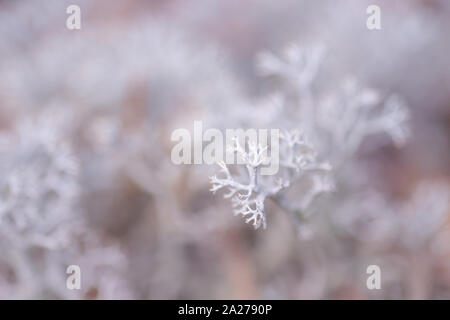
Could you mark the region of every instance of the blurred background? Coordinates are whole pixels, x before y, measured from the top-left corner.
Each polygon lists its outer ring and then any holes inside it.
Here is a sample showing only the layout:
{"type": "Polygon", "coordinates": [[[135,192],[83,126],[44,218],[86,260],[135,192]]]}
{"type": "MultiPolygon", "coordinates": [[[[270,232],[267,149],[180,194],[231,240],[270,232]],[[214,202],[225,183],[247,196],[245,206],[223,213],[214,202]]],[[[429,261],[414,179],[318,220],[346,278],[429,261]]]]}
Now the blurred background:
{"type": "MultiPolygon", "coordinates": [[[[448,200],[450,177],[450,47],[450,2],[443,0],[376,1],[220,0],[89,1],[0,0],[0,277],[0,299],[415,299],[450,299],[450,212],[448,200]],[[267,114],[261,101],[284,85],[260,76],[255,58],[264,50],[278,54],[291,42],[303,47],[319,44],[326,49],[314,86],[319,100],[322,92],[336,91],[349,76],[366,87],[401,96],[408,106],[409,139],[400,147],[383,134],[367,137],[337,175],[336,192],[319,200],[313,216],[297,230],[284,210],[267,201],[267,230],[255,230],[234,215],[230,202],[210,192],[209,177],[218,170],[214,165],[174,165],[170,159],[172,130],[179,128],[193,129],[193,120],[202,120],[216,128],[234,128],[255,123],[258,114],[267,114]],[[366,7],[373,3],[381,7],[381,30],[368,31],[366,7]],[[66,29],[67,7],[73,3],[81,7],[81,30],[66,29]],[[81,290],[66,289],[67,265],[81,266],[81,290]],[[368,290],[366,266],[376,264],[381,268],[381,290],[368,290]],[[364,179],[364,196],[350,180],[364,179]]],[[[282,119],[272,123],[282,127],[282,119]]]]}

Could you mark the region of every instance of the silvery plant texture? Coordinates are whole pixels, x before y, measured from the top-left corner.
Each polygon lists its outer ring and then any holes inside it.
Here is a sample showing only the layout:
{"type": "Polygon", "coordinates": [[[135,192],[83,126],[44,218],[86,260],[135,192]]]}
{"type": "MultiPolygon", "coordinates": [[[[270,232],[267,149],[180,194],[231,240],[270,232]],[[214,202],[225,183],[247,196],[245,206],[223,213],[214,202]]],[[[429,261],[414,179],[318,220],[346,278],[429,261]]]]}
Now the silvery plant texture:
{"type": "MultiPolygon", "coordinates": [[[[381,4],[381,28],[369,29],[366,25],[368,2],[283,0],[213,1],[55,1],[0,1],[0,299],[450,299],[450,141],[448,40],[450,6],[442,0],[381,4]],[[223,144],[223,153],[237,162],[174,163],[172,134],[181,128],[189,132],[198,123],[225,135],[227,130],[266,131],[266,139],[252,140],[229,136],[223,144]],[[81,13],[81,28],[67,28],[68,6],[77,4],[81,13]],[[371,286],[367,269],[380,270],[380,285],[371,286]],[[80,270],[79,283],[74,286],[73,275],[67,270],[80,270]]],[[[199,143],[193,133],[191,144],[199,143]]]]}

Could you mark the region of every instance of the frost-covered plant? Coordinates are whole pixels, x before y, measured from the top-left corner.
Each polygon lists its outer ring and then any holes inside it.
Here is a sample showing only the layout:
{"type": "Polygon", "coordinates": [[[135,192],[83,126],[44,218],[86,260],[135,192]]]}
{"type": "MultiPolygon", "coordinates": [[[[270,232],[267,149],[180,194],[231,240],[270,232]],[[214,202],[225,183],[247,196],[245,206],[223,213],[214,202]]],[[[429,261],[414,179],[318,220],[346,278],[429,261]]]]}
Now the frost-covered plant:
{"type": "MultiPolygon", "coordinates": [[[[264,199],[269,198],[274,199],[285,210],[298,216],[303,216],[316,195],[332,189],[334,184],[341,185],[355,184],[363,176],[365,172],[355,173],[352,164],[354,155],[366,137],[380,133],[388,133],[396,143],[403,144],[409,134],[406,124],[408,117],[407,108],[400,98],[394,95],[381,100],[381,95],[373,89],[367,89],[359,86],[355,80],[345,80],[342,89],[335,92],[319,93],[314,85],[320,65],[324,58],[324,46],[317,46],[306,49],[294,44],[288,46],[279,57],[269,52],[262,52],[257,59],[257,67],[261,75],[278,78],[281,82],[281,88],[267,102],[260,105],[263,110],[256,109],[249,113],[250,107],[246,107],[245,117],[241,121],[250,127],[280,127],[284,129],[281,139],[280,156],[280,165],[284,170],[280,182],[267,189],[259,190],[253,181],[257,171],[250,163],[246,163],[249,181],[246,185],[238,185],[225,166],[221,163],[221,170],[225,175],[226,179],[211,178],[213,192],[226,186],[231,192],[224,197],[233,197],[233,203],[236,208],[235,212],[250,216],[247,221],[253,221],[254,226],[266,225],[264,206],[264,199]],[[327,159],[336,170],[333,179],[322,174],[311,175],[313,183],[295,199],[286,200],[284,194],[305,171],[330,171],[331,165],[321,163],[316,159],[327,159]],[[291,133],[293,128],[303,128],[305,134],[291,133]],[[259,117],[251,118],[253,114],[270,114],[270,117],[259,117]],[[309,137],[311,143],[305,143],[305,135],[309,137]],[[296,148],[301,148],[300,154],[296,153],[296,148]],[[250,196],[255,197],[248,203],[250,196]],[[246,192],[240,195],[239,190],[246,192]],[[316,147],[312,148],[312,142],[316,147]]],[[[254,149],[252,154],[244,154],[244,157],[254,157],[259,153],[254,149]]],[[[350,189],[358,190],[358,186],[354,185],[350,189]]],[[[294,189],[300,193],[298,184],[294,189]]]]}
{"type": "Polygon", "coordinates": [[[354,79],[348,79],[344,83],[342,91],[335,95],[328,95],[320,100],[317,107],[318,111],[317,122],[320,132],[324,136],[327,142],[324,146],[331,148],[331,152],[336,164],[343,165],[353,156],[360,146],[363,141],[369,136],[382,133],[389,134],[397,145],[404,144],[409,134],[409,130],[407,126],[408,115],[408,111],[405,104],[399,96],[393,95],[389,96],[383,100],[376,90],[359,87],[354,79]]]}
{"type": "MultiPolygon", "coordinates": [[[[23,117],[9,132],[2,135],[0,149],[0,247],[4,255],[1,262],[2,270],[11,270],[15,280],[4,284],[9,290],[9,298],[14,297],[33,298],[53,285],[56,274],[50,275],[57,268],[63,268],[61,262],[51,257],[54,253],[66,249],[79,229],[79,221],[74,213],[79,196],[79,164],[68,138],[70,134],[69,113],[50,108],[41,114],[23,117]],[[41,252],[42,259],[33,257],[32,251],[41,252]],[[48,270],[50,279],[43,275],[39,270],[48,270]]],[[[2,273],[0,277],[6,277],[2,273]]]]}
{"type": "Polygon", "coordinates": [[[16,233],[24,241],[29,241],[34,244],[52,247],[61,245],[66,242],[68,222],[72,216],[72,211],[79,192],[78,181],[78,163],[67,140],[67,114],[55,112],[54,110],[48,110],[35,118],[31,117],[20,122],[15,131],[2,137],[0,165],[1,172],[0,197],[0,233],[16,233]]]}
{"type": "MultiPolygon", "coordinates": [[[[46,0],[4,2],[0,6],[0,55],[0,130],[5,133],[0,142],[0,252],[0,298],[175,298],[234,297],[234,292],[245,298],[318,298],[341,297],[356,290],[359,298],[367,292],[358,288],[366,280],[356,281],[358,266],[381,262],[384,289],[378,291],[383,298],[390,297],[390,281],[404,281],[415,266],[409,259],[434,266],[427,278],[449,275],[445,206],[435,191],[417,193],[410,205],[396,202],[373,190],[363,160],[368,149],[381,144],[380,134],[389,135],[396,144],[402,144],[408,136],[408,110],[400,97],[367,88],[351,76],[334,83],[334,73],[346,68],[350,56],[351,68],[364,72],[357,75],[396,88],[431,106],[439,100],[436,90],[408,91],[437,73],[444,77],[443,56],[428,48],[443,47],[436,30],[449,23],[425,23],[434,10],[400,20],[394,9],[383,22],[399,27],[382,39],[390,50],[379,50],[379,38],[368,37],[363,29],[347,27],[362,23],[354,3],[291,1],[284,2],[262,1],[240,30],[225,28],[224,10],[234,13],[252,7],[256,1],[236,5],[232,2],[188,3],[199,10],[186,10],[185,2],[157,4],[150,17],[142,16],[142,8],[155,5],[140,1],[97,2],[78,0],[83,12],[83,30],[68,33],[61,18],[71,1],[63,0],[51,4],[46,0]],[[271,152],[271,146],[239,144],[247,163],[223,166],[213,180],[212,189],[229,195],[236,212],[255,227],[268,227],[265,233],[252,234],[252,246],[246,246],[246,229],[236,228],[236,219],[231,219],[229,201],[218,202],[208,191],[204,166],[173,166],[168,157],[170,131],[200,118],[218,128],[280,128],[280,171],[275,176],[262,176],[258,159],[271,152]],[[288,30],[298,30],[298,37],[323,41],[330,45],[331,60],[322,46],[304,47],[294,44],[276,54],[266,51],[258,56],[258,71],[274,89],[260,98],[246,97],[230,63],[222,59],[222,52],[231,52],[250,93],[264,87],[248,73],[247,55],[261,43],[278,43],[288,30]],[[54,103],[71,110],[69,135],[52,122],[38,120],[54,103]],[[22,138],[18,125],[35,116],[41,127],[52,127],[57,146],[49,152],[48,143],[38,142],[41,129],[35,126],[22,138]],[[82,269],[82,289],[69,291],[65,286],[67,264],[79,264],[82,269]],[[332,32],[323,33],[310,12],[328,15],[332,32]],[[405,82],[401,76],[415,61],[420,75],[405,82]],[[63,170],[55,170],[45,159],[62,157],[75,165],[56,165],[63,170]],[[225,46],[217,50],[203,43],[207,38],[225,46]],[[278,210],[287,211],[294,219],[286,224],[278,210]],[[300,229],[301,242],[289,230],[292,224],[300,229]],[[74,182],[82,193],[63,191],[74,182]],[[283,28],[272,28],[273,21],[282,21],[283,28]],[[58,180],[63,190],[47,182],[58,180]],[[321,199],[316,196],[334,188],[321,199]],[[332,73],[322,73],[328,65],[332,73]],[[320,166],[316,171],[306,164],[320,166]],[[394,266],[395,274],[386,265],[394,266]]],[[[444,278],[433,278],[434,290],[447,286],[444,278]]],[[[401,289],[393,297],[404,297],[401,289]]],[[[238,154],[236,142],[230,148],[238,154]]]]}
{"type": "MultiPolygon", "coordinates": [[[[39,8],[44,2],[13,6],[13,19],[1,19],[0,33],[12,41],[0,47],[4,57],[0,63],[0,86],[4,89],[1,96],[0,127],[6,120],[27,118],[27,114],[51,114],[50,105],[58,104],[71,111],[70,124],[71,132],[60,140],[67,146],[77,165],[76,182],[83,186],[81,195],[68,212],[62,209],[56,197],[65,191],[64,184],[49,197],[42,195],[38,203],[25,196],[11,208],[8,175],[2,175],[2,214],[0,228],[10,232],[14,230],[9,223],[10,217],[23,218],[24,214],[20,207],[30,208],[27,218],[31,222],[23,231],[24,245],[20,247],[11,235],[1,235],[4,244],[15,243],[0,262],[0,273],[11,269],[17,278],[14,284],[15,289],[26,288],[25,292],[12,290],[14,297],[43,297],[43,291],[56,292],[58,297],[79,298],[80,294],[68,294],[64,284],[65,271],[64,264],[80,263],[90,270],[95,269],[103,273],[84,271],[88,285],[99,291],[95,298],[132,297],[135,292],[110,289],[109,274],[113,275],[124,287],[131,277],[122,272],[117,277],[115,262],[105,263],[112,250],[92,240],[92,233],[102,237],[110,224],[117,223],[123,231],[122,218],[133,225],[140,214],[155,213],[145,207],[148,201],[157,209],[156,215],[162,220],[171,217],[180,237],[191,231],[199,242],[197,230],[213,219],[192,223],[180,206],[180,195],[172,189],[185,177],[171,165],[164,153],[169,146],[168,130],[186,120],[193,113],[200,114],[209,106],[230,104],[239,94],[238,84],[221,52],[213,46],[199,44],[185,32],[152,16],[117,24],[98,24],[79,33],[67,34],[63,24],[58,28],[47,28],[47,20],[65,12],[65,5],[39,8]],[[46,235],[45,263],[52,272],[39,274],[38,262],[28,255],[27,247],[34,246],[33,228],[46,235]],[[127,198],[120,201],[128,206],[119,213],[104,203],[115,202],[110,192],[119,192],[124,185],[143,199],[143,208],[135,208],[133,202],[127,198]],[[26,32],[12,34],[11,30],[25,30],[30,27],[17,17],[21,15],[33,18],[34,31],[39,41],[32,42],[26,32]],[[65,242],[54,232],[76,231],[77,235],[64,250],[58,250],[65,242]],[[40,278],[31,289],[25,284],[32,277],[40,278]],[[80,237],[89,239],[82,243],[88,250],[77,248],[80,237]],[[48,212],[40,210],[38,205],[54,208],[48,212]],[[193,227],[187,230],[187,220],[193,227]],[[50,244],[59,245],[50,250],[50,244]],[[23,50],[25,42],[29,50],[23,50]],[[45,223],[50,227],[39,227],[45,223]]],[[[13,147],[5,146],[0,155],[5,159],[5,171],[30,172],[38,176],[54,175],[51,168],[35,169],[34,165],[38,157],[27,156],[29,145],[13,159],[14,141],[8,137],[13,147]]],[[[157,244],[164,243],[175,249],[168,253],[155,244],[151,256],[146,252],[145,257],[152,261],[154,256],[172,255],[179,261],[177,253],[184,243],[167,235],[158,227],[157,244]]],[[[150,282],[158,280],[157,272],[150,268],[141,276],[150,282]]],[[[35,140],[32,134],[39,131],[35,127],[23,140],[30,144],[35,140]]],[[[54,127],[52,123],[41,123],[42,131],[54,127]]],[[[38,180],[36,188],[41,194],[46,190],[38,180]]],[[[82,10],[90,11],[90,4],[82,2],[82,10]]],[[[67,154],[56,147],[55,157],[67,154]]],[[[163,292],[153,288],[145,289],[152,294],[163,292]]],[[[135,255],[121,258],[126,259],[142,259],[135,255]]],[[[141,237],[151,232],[142,229],[141,237]]],[[[0,289],[1,297],[7,291],[0,289]]],[[[57,129],[53,136],[60,137],[57,129]]],[[[18,182],[26,183],[20,176],[18,182]]]]}
{"type": "Polygon", "coordinates": [[[70,117],[72,113],[66,110],[50,108],[36,115],[25,116],[8,132],[1,135],[0,152],[0,249],[3,253],[0,262],[0,275],[2,287],[0,298],[91,298],[107,299],[117,297],[131,297],[130,290],[126,291],[126,282],[120,274],[124,268],[124,257],[116,245],[101,245],[99,234],[87,227],[85,218],[79,211],[80,191],[80,164],[70,140],[71,134],[70,117]],[[89,286],[80,292],[72,292],[65,287],[66,267],[71,264],[82,265],[83,275],[89,286]]]}
{"type": "Polygon", "coordinates": [[[282,81],[282,91],[277,93],[285,99],[283,114],[287,113],[293,117],[291,121],[298,122],[311,131],[310,135],[314,142],[318,143],[322,148],[319,152],[328,154],[331,148],[335,154],[331,154],[333,163],[345,154],[347,160],[356,151],[361,143],[367,136],[384,132],[390,134],[396,143],[401,144],[405,142],[409,131],[407,127],[408,111],[403,100],[394,94],[383,99],[380,93],[373,89],[363,87],[352,77],[345,78],[342,87],[332,91],[316,92],[315,81],[318,74],[320,65],[325,55],[323,46],[314,46],[310,49],[302,48],[295,44],[291,44],[283,51],[280,57],[268,52],[261,53],[258,57],[257,67],[262,75],[277,77],[282,81]]]}
{"type": "MultiPolygon", "coordinates": [[[[280,136],[280,172],[272,176],[264,176],[260,174],[259,169],[267,160],[266,151],[269,146],[256,145],[248,142],[248,153],[235,137],[234,144],[228,151],[235,153],[244,161],[246,173],[233,176],[224,161],[218,163],[225,178],[219,178],[215,175],[210,178],[212,185],[211,191],[215,193],[219,189],[225,188],[228,192],[223,197],[232,199],[235,215],[242,214],[245,218],[245,223],[251,223],[256,229],[262,226],[265,230],[266,224],[265,202],[267,198],[273,199],[282,206],[287,205],[284,200],[282,191],[297,180],[305,177],[309,172],[313,178],[332,169],[327,163],[318,162],[314,149],[306,141],[303,135],[296,131],[291,132],[285,131],[280,136]]],[[[329,191],[329,186],[316,183],[314,191],[314,195],[310,195],[311,198],[324,191],[329,191]]],[[[304,203],[305,207],[310,203],[304,203]]]]}

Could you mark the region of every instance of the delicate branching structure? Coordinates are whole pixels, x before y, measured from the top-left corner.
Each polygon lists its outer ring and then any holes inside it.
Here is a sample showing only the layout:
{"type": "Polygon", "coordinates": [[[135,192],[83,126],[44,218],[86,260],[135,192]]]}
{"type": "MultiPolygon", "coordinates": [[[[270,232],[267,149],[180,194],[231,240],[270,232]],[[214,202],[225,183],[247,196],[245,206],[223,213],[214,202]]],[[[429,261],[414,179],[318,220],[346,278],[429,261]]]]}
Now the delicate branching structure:
{"type": "Polygon", "coordinates": [[[210,178],[212,185],[211,190],[214,194],[217,190],[224,188],[228,191],[223,197],[232,199],[235,215],[242,214],[245,218],[246,223],[251,223],[256,229],[260,227],[266,228],[265,200],[269,198],[274,200],[282,206],[288,205],[284,200],[283,190],[301,178],[312,181],[313,187],[308,195],[308,199],[297,210],[301,211],[305,210],[315,196],[323,192],[331,190],[331,185],[322,183],[324,181],[318,177],[332,170],[328,163],[319,162],[314,149],[298,131],[283,131],[280,135],[280,172],[273,176],[262,176],[259,171],[262,166],[267,163],[267,146],[256,145],[250,142],[248,144],[248,153],[235,137],[234,145],[230,147],[229,151],[237,154],[244,162],[246,173],[244,178],[240,175],[236,177],[231,174],[230,170],[224,162],[218,163],[225,178],[219,178],[215,175],[210,178]],[[245,182],[240,182],[245,178],[245,182]]]}
{"type": "Polygon", "coordinates": [[[282,53],[280,57],[268,52],[258,55],[257,66],[262,75],[278,77],[285,85],[285,90],[278,94],[284,97],[284,106],[280,113],[285,114],[292,114],[293,120],[301,123],[310,132],[306,131],[319,148],[319,152],[327,154],[332,150],[331,159],[335,165],[339,160],[349,159],[367,136],[382,133],[388,133],[396,143],[403,144],[407,139],[409,132],[407,121],[409,117],[406,105],[400,97],[393,95],[383,98],[381,94],[373,89],[362,87],[352,76],[344,80],[341,90],[321,93],[314,91],[314,82],[317,76],[320,65],[324,58],[324,48],[320,45],[314,46],[309,50],[296,45],[289,45],[282,53]],[[294,96],[294,101],[290,102],[290,96],[294,96]]]}
{"type": "Polygon", "coordinates": [[[348,79],[344,85],[341,92],[336,95],[328,95],[319,102],[317,108],[318,112],[317,117],[317,123],[321,134],[326,137],[328,142],[326,146],[331,147],[336,162],[343,162],[350,159],[358,149],[363,141],[369,136],[382,133],[386,133],[390,135],[395,143],[399,145],[404,144],[409,135],[408,122],[408,110],[401,98],[396,95],[389,96],[383,101],[379,92],[372,89],[361,88],[356,83],[354,79],[348,79]]]}
{"type": "Polygon", "coordinates": [[[234,211],[235,215],[242,214],[246,219],[246,223],[252,223],[257,230],[261,225],[266,229],[266,219],[264,205],[265,198],[274,194],[282,188],[281,182],[274,190],[267,190],[257,183],[258,169],[266,160],[264,153],[268,147],[257,146],[249,143],[249,150],[248,154],[239,143],[238,139],[234,139],[236,145],[230,151],[235,153],[244,160],[248,178],[248,183],[244,184],[237,181],[233,178],[224,161],[218,163],[221,168],[221,172],[225,174],[225,178],[221,179],[214,176],[210,178],[212,185],[211,191],[214,193],[221,188],[227,188],[229,192],[223,198],[233,198],[234,211]]]}
{"type": "MultiPolygon", "coordinates": [[[[280,153],[280,167],[285,168],[281,176],[282,182],[272,189],[261,191],[253,185],[252,177],[257,175],[257,168],[253,168],[250,163],[246,164],[250,180],[248,185],[236,185],[228,171],[221,166],[226,178],[221,180],[214,177],[210,180],[213,185],[212,192],[224,187],[230,189],[231,196],[238,193],[233,199],[233,203],[238,209],[234,212],[250,215],[249,222],[253,220],[255,227],[265,226],[264,199],[269,198],[274,199],[287,211],[297,216],[305,216],[305,211],[317,194],[332,190],[334,185],[349,185],[348,172],[353,156],[365,139],[372,134],[388,133],[396,143],[404,143],[408,135],[407,121],[408,113],[406,106],[400,98],[394,95],[382,99],[380,94],[374,90],[360,87],[354,79],[346,80],[340,91],[322,94],[315,91],[313,84],[318,74],[320,65],[324,58],[324,48],[320,45],[305,50],[296,44],[288,46],[279,57],[269,52],[263,52],[257,58],[257,68],[261,75],[278,78],[282,84],[282,90],[276,92],[268,102],[261,104],[262,111],[246,112],[247,116],[257,113],[270,114],[268,118],[255,117],[246,119],[247,126],[258,126],[290,128],[302,127],[305,133],[300,135],[297,131],[284,130],[281,136],[280,153]],[[337,170],[334,174],[335,183],[329,174],[325,179],[323,174],[313,175],[307,193],[302,192],[302,196],[295,199],[303,204],[295,205],[292,199],[286,200],[283,191],[306,172],[325,172],[331,170],[331,165],[337,170]],[[318,162],[321,158],[329,159],[330,165],[318,162]],[[313,149],[311,144],[306,142],[305,135],[317,146],[313,149]],[[249,195],[259,194],[248,204],[249,195]],[[243,196],[238,190],[246,191],[243,196]]],[[[351,181],[364,175],[352,175],[351,181]]],[[[254,155],[258,155],[257,150],[253,150],[254,155]]]]}
{"type": "MultiPolygon", "coordinates": [[[[27,4],[14,4],[0,24],[0,34],[9,40],[0,46],[4,59],[0,62],[1,86],[0,130],[7,123],[32,118],[33,125],[23,135],[14,127],[0,142],[0,249],[4,254],[0,261],[0,297],[100,298],[133,297],[135,292],[120,289],[130,284],[130,277],[125,273],[124,259],[141,259],[141,256],[122,257],[120,263],[108,259],[117,250],[97,239],[111,238],[107,225],[122,216],[133,225],[151,198],[161,220],[171,217],[172,223],[167,229],[177,227],[182,234],[190,232],[198,237],[197,230],[208,223],[188,221],[193,227],[186,231],[187,219],[179,205],[179,196],[172,187],[184,178],[166,156],[165,152],[170,146],[168,133],[173,127],[184,126],[191,120],[186,114],[197,113],[212,105],[228,105],[239,96],[239,85],[222,53],[213,46],[200,44],[174,25],[168,26],[162,21],[145,18],[118,24],[99,24],[80,33],[72,33],[68,42],[66,29],[47,27],[59,22],[68,4],[49,6],[43,0],[27,4]],[[114,201],[111,193],[124,186],[142,199],[142,208],[133,206],[125,199],[126,208],[117,213],[105,204],[114,201]],[[70,292],[65,286],[65,266],[80,263],[87,282],[85,289],[70,292]],[[39,262],[28,254],[30,249],[36,247],[45,252],[42,264],[48,272],[37,269],[39,262]],[[52,116],[64,110],[71,112],[67,120],[60,122],[52,116]],[[111,288],[115,282],[119,288],[111,288]]],[[[154,256],[171,256],[179,260],[178,250],[184,243],[164,232],[158,233],[159,241],[154,241],[152,257],[144,253],[151,263],[154,256]],[[167,253],[158,243],[163,243],[174,249],[167,253]]],[[[142,277],[150,282],[159,281],[158,274],[148,267],[142,277]]],[[[144,296],[164,295],[158,286],[149,286],[144,296]]],[[[88,12],[92,8],[90,4],[81,2],[82,10],[88,12]]],[[[146,236],[153,231],[141,230],[146,236]]],[[[162,265],[162,272],[168,272],[166,266],[162,265]]],[[[121,228],[127,223],[118,222],[121,228]]]]}
{"type": "MultiPolygon", "coordinates": [[[[422,157],[431,155],[418,139],[386,168],[377,166],[390,158],[391,147],[376,160],[372,157],[383,143],[404,144],[409,137],[408,108],[399,95],[368,88],[351,75],[336,79],[342,71],[358,70],[358,77],[406,93],[417,109],[427,106],[426,117],[415,118],[424,138],[432,131],[423,122],[440,109],[439,85],[416,91],[431,79],[448,80],[445,55],[446,41],[440,41],[438,29],[447,30],[443,15],[429,23],[434,8],[427,8],[425,16],[412,14],[403,20],[391,9],[383,18],[384,26],[396,26],[382,36],[386,50],[380,50],[377,34],[369,38],[363,28],[346,29],[361,24],[362,4],[356,11],[354,2],[264,1],[239,3],[211,0],[206,7],[202,2],[149,3],[145,1],[76,1],[82,11],[82,31],[68,31],[64,26],[64,14],[70,0],[52,2],[37,0],[0,2],[0,92],[0,298],[64,299],[157,298],[333,298],[360,297],[403,298],[409,295],[408,285],[422,291],[422,297],[449,297],[450,282],[448,188],[444,185],[421,186],[403,201],[399,200],[415,179],[425,179],[417,169],[422,157]],[[219,163],[219,172],[211,178],[211,191],[226,195],[226,202],[210,195],[207,184],[210,166],[175,166],[170,160],[170,132],[176,128],[188,128],[199,118],[211,128],[280,128],[279,169],[275,175],[263,175],[275,146],[235,140],[228,150],[240,160],[235,164],[219,163]],[[322,41],[331,47],[292,44],[277,52],[264,51],[255,59],[261,82],[250,74],[248,55],[262,43],[278,43],[287,37],[286,30],[307,41],[322,41]],[[365,291],[366,265],[377,264],[382,268],[382,290],[365,291]],[[73,263],[82,269],[82,290],[68,290],[66,268],[73,263]],[[384,176],[374,177],[380,169],[387,175],[398,162],[409,164],[397,171],[407,175],[383,191],[384,176]],[[223,28],[230,14],[252,9],[247,22],[236,29],[223,28]],[[230,215],[230,202],[247,223],[266,232],[253,233],[230,215]],[[324,13],[329,28],[312,22],[311,12],[324,13]],[[279,28],[271,28],[274,21],[284,24],[279,28]]],[[[440,154],[430,156],[446,167],[446,129],[440,154]]],[[[411,9],[423,6],[414,2],[411,9]]]]}
{"type": "Polygon", "coordinates": [[[285,49],[279,57],[268,51],[261,52],[257,58],[257,67],[260,74],[264,76],[271,76],[273,75],[282,77],[287,81],[298,86],[300,88],[305,88],[313,82],[318,72],[321,63],[324,57],[324,47],[321,45],[313,46],[307,49],[303,48],[297,44],[291,42],[285,49]]]}

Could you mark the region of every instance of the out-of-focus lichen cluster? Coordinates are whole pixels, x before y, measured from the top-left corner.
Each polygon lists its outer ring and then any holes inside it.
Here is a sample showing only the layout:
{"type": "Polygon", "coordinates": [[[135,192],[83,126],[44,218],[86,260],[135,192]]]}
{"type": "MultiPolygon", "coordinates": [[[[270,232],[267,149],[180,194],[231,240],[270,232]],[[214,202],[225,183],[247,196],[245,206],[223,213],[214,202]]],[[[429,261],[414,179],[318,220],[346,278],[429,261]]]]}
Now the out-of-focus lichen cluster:
{"type": "Polygon", "coordinates": [[[319,2],[291,0],[209,1],[77,1],[82,13],[82,30],[67,30],[65,22],[68,0],[4,1],[0,3],[0,253],[0,299],[94,299],[309,298],[450,298],[450,250],[449,169],[450,157],[449,84],[448,41],[444,41],[449,26],[450,6],[445,0],[382,5],[382,30],[370,31],[365,28],[366,2],[324,0],[319,2]],[[272,147],[236,140],[227,150],[244,160],[242,164],[176,165],[171,161],[171,133],[177,128],[189,128],[199,119],[207,127],[220,129],[280,129],[280,166],[276,175],[260,175],[272,147]],[[382,277],[381,291],[366,288],[367,265],[379,265],[382,277]],[[81,267],[81,290],[69,290],[66,286],[68,265],[81,267]]]}

